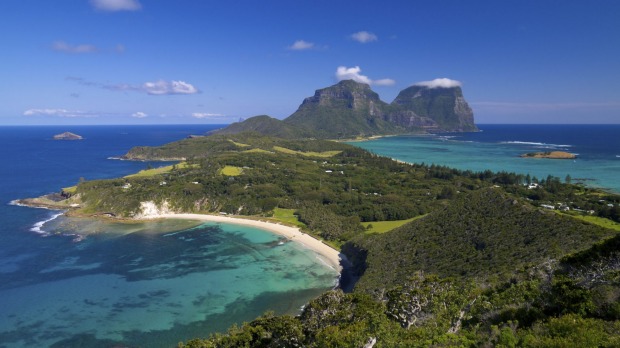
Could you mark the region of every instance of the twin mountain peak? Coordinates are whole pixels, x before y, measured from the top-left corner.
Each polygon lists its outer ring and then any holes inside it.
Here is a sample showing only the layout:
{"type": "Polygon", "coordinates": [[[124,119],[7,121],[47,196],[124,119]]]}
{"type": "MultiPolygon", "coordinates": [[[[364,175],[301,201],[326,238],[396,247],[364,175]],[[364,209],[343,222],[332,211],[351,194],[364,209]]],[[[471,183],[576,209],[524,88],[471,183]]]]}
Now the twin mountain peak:
{"type": "Polygon", "coordinates": [[[221,134],[232,134],[247,131],[253,131],[266,135],[288,138],[314,138],[335,139],[411,133],[462,132],[479,131],[474,123],[473,112],[464,98],[460,87],[443,88],[414,85],[401,91],[392,103],[388,104],[379,99],[379,95],[370,89],[370,85],[350,80],[344,80],[332,86],[317,90],[313,96],[305,99],[295,113],[281,121],[265,115],[253,117],[241,122],[234,123],[216,133],[221,134]]]}

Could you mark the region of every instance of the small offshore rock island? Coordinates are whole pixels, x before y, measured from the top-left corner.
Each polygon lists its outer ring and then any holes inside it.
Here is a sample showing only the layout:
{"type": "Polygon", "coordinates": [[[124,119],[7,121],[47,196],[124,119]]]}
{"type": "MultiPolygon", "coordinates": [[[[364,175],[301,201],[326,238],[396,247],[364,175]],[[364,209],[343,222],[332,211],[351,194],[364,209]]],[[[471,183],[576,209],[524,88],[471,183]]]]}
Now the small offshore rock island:
{"type": "Polygon", "coordinates": [[[562,151],[551,151],[549,152],[540,152],[528,153],[520,155],[519,157],[524,158],[536,158],[557,159],[573,159],[577,158],[577,155],[568,152],[562,151]]]}
{"type": "Polygon", "coordinates": [[[532,178],[522,174],[465,171],[434,165],[402,163],[344,143],[325,140],[411,132],[472,130],[473,116],[456,89],[437,90],[413,89],[406,93],[402,104],[385,104],[365,85],[345,80],[306,99],[295,114],[283,121],[260,115],[204,137],[195,137],[155,147],[134,147],[123,158],[139,160],[182,160],[177,164],[145,170],[122,178],[86,181],[63,190],[55,203],[76,215],[131,219],[173,217],[183,214],[215,214],[223,221],[230,217],[256,219],[293,226],[345,256],[350,263],[343,274],[341,286],[308,303],[298,316],[278,316],[270,312],[226,333],[188,341],[180,347],[261,346],[351,347],[396,346],[487,346],[500,345],[551,346],[571,342],[577,346],[620,345],[620,252],[620,196],[555,178],[532,178]],[[415,109],[424,104],[428,113],[415,109]]]}
{"type": "Polygon", "coordinates": [[[65,132],[53,136],[53,139],[56,140],[83,140],[83,137],[79,135],[69,132],[65,132]]]}

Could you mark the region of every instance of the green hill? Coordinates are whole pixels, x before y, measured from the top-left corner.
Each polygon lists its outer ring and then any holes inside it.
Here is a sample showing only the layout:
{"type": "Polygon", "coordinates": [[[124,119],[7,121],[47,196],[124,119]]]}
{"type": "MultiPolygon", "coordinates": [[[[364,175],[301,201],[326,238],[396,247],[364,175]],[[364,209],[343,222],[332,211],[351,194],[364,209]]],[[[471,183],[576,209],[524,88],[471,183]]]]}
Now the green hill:
{"type": "Polygon", "coordinates": [[[223,129],[214,132],[214,134],[236,134],[246,132],[256,132],[265,135],[288,139],[307,138],[311,136],[311,133],[300,128],[286,123],[281,120],[276,119],[266,115],[258,115],[241,122],[234,123],[223,129]]]}
{"type": "Polygon", "coordinates": [[[385,234],[359,238],[353,242],[354,246],[367,252],[362,269],[364,273],[356,287],[357,290],[374,293],[400,284],[410,275],[420,271],[446,277],[465,279],[474,279],[479,283],[492,283],[510,278],[514,271],[529,265],[537,265],[549,260],[557,260],[566,255],[586,249],[602,239],[614,235],[614,231],[585,223],[569,217],[539,210],[529,204],[509,196],[497,189],[484,189],[465,194],[451,202],[449,206],[385,234]]]}

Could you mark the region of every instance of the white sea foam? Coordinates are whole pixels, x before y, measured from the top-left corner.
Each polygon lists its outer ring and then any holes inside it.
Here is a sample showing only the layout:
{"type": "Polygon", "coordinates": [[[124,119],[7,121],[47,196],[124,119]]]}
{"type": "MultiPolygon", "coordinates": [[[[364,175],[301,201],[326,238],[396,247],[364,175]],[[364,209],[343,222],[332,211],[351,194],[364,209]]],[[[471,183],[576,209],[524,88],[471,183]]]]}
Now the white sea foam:
{"type": "Polygon", "coordinates": [[[45,220],[37,222],[33,226],[30,230],[30,231],[46,235],[47,233],[42,228],[45,224],[55,219],[64,214],[64,211],[60,213],[54,214],[49,218],[45,220]]]}
{"type": "Polygon", "coordinates": [[[516,141],[505,141],[499,143],[504,144],[510,144],[525,145],[529,145],[547,148],[567,148],[572,147],[572,145],[552,144],[544,143],[540,142],[536,142],[516,141]]]}

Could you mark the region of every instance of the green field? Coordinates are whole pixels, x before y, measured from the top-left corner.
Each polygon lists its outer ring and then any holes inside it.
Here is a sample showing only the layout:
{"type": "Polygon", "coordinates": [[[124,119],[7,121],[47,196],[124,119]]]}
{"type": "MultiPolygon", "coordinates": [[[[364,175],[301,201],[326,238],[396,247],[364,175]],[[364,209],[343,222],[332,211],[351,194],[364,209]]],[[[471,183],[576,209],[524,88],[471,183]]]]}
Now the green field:
{"type": "Polygon", "coordinates": [[[231,166],[227,165],[221,169],[219,173],[226,176],[238,176],[242,173],[243,169],[239,167],[231,166]]]}
{"type": "Polygon", "coordinates": [[[294,154],[311,157],[319,157],[326,158],[334,156],[342,152],[343,151],[335,151],[313,152],[314,151],[307,152],[297,151],[278,146],[273,146],[273,150],[283,153],[290,154],[294,154]]]}
{"type": "Polygon", "coordinates": [[[297,216],[295,214],[294,216],[295,209],[274,208],[274,213],[272,217],[274,219],[285,223],[292,224],[301,228],[301,227],[305,227],[305,224],[299,221],[297,216]]]}
{"type": "Polygon", "coordinates": [[[234,140],[229,139],[230,142],[239,147],[248,147],[252,145],[237,142],[233,141],[234,140]]]}
{"type": "Polygon", "coordinates": [[[266,150],[258,148],[253,148],[253,149],[242,151],[245,153],[264,153],[271,154],[273,153],[266,150]]]}
{"type": "MultiPolygon", "coordinates": [[[[570,216],[577,219],[585,221],[592,224],[606,228],[607,228],[620,232],[620,224],[608,219],[600,217],[587,215],[569,215],[570,216]]],[[[568,215],[569,214],[562,214],[564,215],[568,215]]]]}
{"type": "Polygon", "coordinates": [[[374,233],[384,233],[394,229],[417,219],[421,218],[426,215],[422,215],[413,218],[404,220],[388,221],[381,221],[362,223],[363,227],[367,229],[365,232],[369,234],[374,233]],[[367,227],[372,226],[369,228],[367,227]]]}
{"type": "Polygon", "coordinates": [[[168,173],[174,169],[180,169],[189,168],[188,162],[181,162],[175,165],[163,166],[161,167],[142,170],[137,173],[125,176],[125,178],[151,177],[157,175],[168,173]]]}
{"type": "Polygon", "coordinates": [[[77,186],[70,186],[72,187],[62,188],[62,192],[64,192],[68,194],[72,194],[76,193],[77,189],[77,186]]]}

